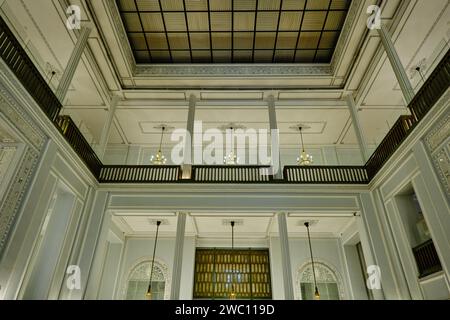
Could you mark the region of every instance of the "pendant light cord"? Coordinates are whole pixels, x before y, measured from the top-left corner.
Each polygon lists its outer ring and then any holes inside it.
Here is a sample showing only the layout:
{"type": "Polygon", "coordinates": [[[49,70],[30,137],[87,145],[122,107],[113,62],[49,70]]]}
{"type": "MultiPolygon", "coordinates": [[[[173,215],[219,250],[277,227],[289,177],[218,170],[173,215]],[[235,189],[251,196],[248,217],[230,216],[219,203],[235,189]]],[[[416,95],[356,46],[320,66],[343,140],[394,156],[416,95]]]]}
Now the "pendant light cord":
{"type": "Polygon", "coordinates": [[[155,258],[157,244],[159,229],[159,227],[161,223],[161,221],[157,221],[157,226],[155,240],[154,248],[153,253],[151,268],[150,277],[150,281],[148,289],[148,293],[151,293],[152,285],[153,270],[155,258]]]}
{"type": "MultiPolygon", "coordinates": [[[[234,153],[234,128],[232,127],[230,127],[231,137],[230,135],[231,143],[231,152],[234,153]]],[[[231,223],[233,223],[232,227],[234,226],[234,222],[231,223]]]]}
{"type": "Polygon", "coordinates": [[[234,263],[234,231],[235,221],[231,221],[232,233],[232,262],[233,267],[232,271],[231,284],[232,293],[234,294],[234,270],[235,272],[234,263]]]}
{"type": "Polygon", "coordinates": [[[159,152],[161,152],[162,145],[163,139],[165,129],[164,125],[162,128],[162,132],[159,146],[159,152]]]}
{"type": "Polygon", "coordinates": [[[317,285],[315,273],[315,270],[313,256],[311,242],[309,228],[309,223],[307,222],[305,222],[305,225],[307,229],[308,239],[310,252],[311,258],[312,267],[313,271],[313,276],[315,288],[316,292],[317,290],[317,285]]]}
{"type": "Polygon", "coordinates": [[[302,131],[302,127],[299,127],[299,129],[301,137],[302,148],[302,152],[306,151],[305,150],[304,147],[304,143],[302,131]]]}

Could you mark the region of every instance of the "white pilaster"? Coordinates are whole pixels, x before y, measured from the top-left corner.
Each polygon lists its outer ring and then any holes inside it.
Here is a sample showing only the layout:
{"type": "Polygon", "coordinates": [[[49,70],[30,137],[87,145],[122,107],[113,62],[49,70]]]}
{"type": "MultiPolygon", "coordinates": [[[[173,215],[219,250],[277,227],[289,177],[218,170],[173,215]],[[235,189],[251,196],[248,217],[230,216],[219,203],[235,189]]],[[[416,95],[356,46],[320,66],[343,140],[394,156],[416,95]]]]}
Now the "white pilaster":
{"type": "Polygon", "coordinates": [[[281,251],[283,277],[283,280],[285,297],[283,298],[286,300],[294,300],[294,295],[292,273],[288,236],[287,225],[287,213],[277,213],[279,232],[281,251]]]}
{"type": "Polygon", "coordinates": [[[100,160],[103,160],[106,149],[110,135],[115,113],[119,99],[119,97],[117,96],[113,96],[110,103],[110,107],[108,113],[107,118],[104,124],[104,125],[99,142],[97,150],[98,150],[98,156],[100,160]]]}
{"type": "Polygon", "coordinates": [[[130,145],[128,148],[128,152],[126,160],[126,164],[129,165],[139,165],[140,163],[141,156],[142,152],[142,147],[138,145],[130,145]]]}
{"type": "Polygon", "coordinates": [[[197,99],[195,95],[191,94],[189,97],[189,104],[187,124],[186,130],[188,134],[186,141],[184,156],[184,164],[186,165],[190,165],[193,163],[192,154],[192,146],[194,131],[194,126],[196,106],[197,99]]]}
{"type": "Polygon", "coordinates": [[[407,105],[411,102],[415,95],[414,90],[409,80],[405,70],[397,53],[394,44],[388,31],[382,23],[381,28],[377,29],[381,39],[384,48],[389,59],[404,96],[407,105]]]}
{"type": "Polygon", "coordinates": [[[365,164],[369,158],[369,153],[361,124],[359,120],[358,114],[358,110],[354,99],[352,94],[349,94],[346,99],[348,106],[348,107],[352,120],[353,127],[357,138],[361,154],[361,155],[364,162],[365,164]]]}
{"type": "Polygon", "coordinates": [[[419,165],[421,174],[413,179],[413,186],[422,208],[424,216],[430,232],[443,269],[446,275],[447,281],[450,284],[450,236],[449,232],[450,228],[450,207],[444,191],[435,172],[431,160],[423,143],[419,142],[413,148],[414,155],[418,165],[419,165]]]}
{"type": "Polygon", "coordinates": [[[55,93],[61,104],[64,104],[64,100],[67,94],[68,90],[80,61],[88,40],[91,28],[87,27],[83,27],[81,30],[80,35],[75,46],[68,63],[61,78],[59,85],[55,93]]]}
{"type": "Polygon", "coordinates": [[[324,160],[324,164],[330,166],[340,165],[339,160],[337,153],[337,150],[335,146],[325,146],[327,147],[322,147],[322,152],[324,160]]]}
{"type": "MultiPolygon", "coordinates": [[[[270,128],[271,132],[275,132],[272,130],[278,130],[278,126],[277,121],[275,103],[275,99],[273,95],[270,95],[267,100],[268,108],[269,120],[270,128]]],[[[282,179],[281,158],[280,152],[278,155],[276,155],[272,154],[272,157],[277,157],[277,159],[273,158],[274,164],[275,166],[277,160],[278,162],[279,169],[274,176],[275,179],[282,179]]],[[[274,144],[275,143],[279,148],[280,144],[279,137],[278,135],[274,137],[272,137],[272,144],[274,144]]],[[[272,151],[274,151],[273,145],[272,147],[272,151]]]]}
{"type": "Polygon", "coordinates": [[[183,255],[183,246],[185,237],[186,213],[178,213],[177,226],[177,230],[175,244],[175,248],[173,269],[172,280],[170,300],[179,300],[180,296],[181,280],[182,269],[183,255]]]}

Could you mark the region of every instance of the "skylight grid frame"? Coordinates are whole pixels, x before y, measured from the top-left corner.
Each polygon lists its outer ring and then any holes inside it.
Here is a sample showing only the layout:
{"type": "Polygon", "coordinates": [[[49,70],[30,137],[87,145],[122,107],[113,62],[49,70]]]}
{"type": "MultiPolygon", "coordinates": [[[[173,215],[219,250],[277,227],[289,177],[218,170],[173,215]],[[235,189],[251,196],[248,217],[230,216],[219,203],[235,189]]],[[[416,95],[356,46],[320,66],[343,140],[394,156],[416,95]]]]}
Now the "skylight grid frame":
{"type": "Polygon", "coordinates": [[[161,4],[163,0],[116,0],[128,35],[135,58],[137,63],[298,63],[330,63],[351,3],[351,0],[321,0],[310,5],[312,0],[298,1],[299,6],[292,9],[293,0],[279,0],[271,4],[269,0],[228,1],[217,10],[217,0],[204,0],[194,5],[191,0],[173,0],[167,7],[173,6],[173,2],[179,4],[176,10],[165,9],[161,4]],[[158,21],[150,22],[143,23],[142,14],[157,14],[158,21]],[[183,18],[178,23],[182,28],[174,27],[176,14],[183,18]],[[259,19],[271,20],[276,19],[267,27],[259,19]],[[138,17],[140,28],[136,28],[136,21],[130,21],[138,17]],[[309,18],[309,25],[305,29],[305,22],[309,18]],[[243,22],[238,17],[243,17],[247,20],[243,22]],[[148,5],[154,2],[160,6],[148,5]],[[305,19],[310,12],[314,14],[305,19]],[[297,15],[290,15],[286,13],[297,13],[297,15]],[[157,27],[153,31],[149,26],[157,27]],[[257,43],[265,43],[262,47],[257,43]],[[172,47],[172,42],[178,43],[172,47]],[[217,26],[224,26],[223,30],[217,26]],[[318,3],[321,7],[315,8],[318,3]],[[275,14],[270,17],[270,12],[275,14]],[[125,3],[124,8],[120,4],[125,3]],[[266,14],[265,18],[260,14],[266,14]],[[145,39],[145,45],[141,42],[145,39]],[[128,26],[133,24],[134,28],[128,26]]]}

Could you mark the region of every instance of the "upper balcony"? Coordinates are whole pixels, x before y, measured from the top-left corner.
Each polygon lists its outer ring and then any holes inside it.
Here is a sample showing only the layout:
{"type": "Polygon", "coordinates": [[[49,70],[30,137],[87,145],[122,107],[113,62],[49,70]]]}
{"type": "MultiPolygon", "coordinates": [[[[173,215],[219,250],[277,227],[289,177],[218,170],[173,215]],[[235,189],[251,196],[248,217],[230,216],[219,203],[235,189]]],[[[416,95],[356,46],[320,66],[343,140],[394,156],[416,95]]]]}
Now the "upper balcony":
{"type": "MultiPolygon", "coordinates": [[[[272,168],[262,165],[249,166],[245,165],[218,165],[214,166],[200,165],[189,166],[167,165],[156,166],[152,165],[105,165],[96,154],[92,144],[88,142],[69,115],[60,115],[61,105],[52,90],[36,68],[5,22],[1,18],[0,23],[0,54],[3,60],[28,91],[53,124],[57,127],[70,145],[85,163],[100,183],[259,183],[280,183],[319,184],[368,184],[404,141],[448,88],[450,81],[450,53],[448,52],[423,85],[407,108],[411,115],[403,115],[398,118],[382,141],[378,144],[371,157],[365,164],[345,166],[337,166],[319,165],[301,166],[293,165],[292,160],[281,160],[285,168],[280,168],[279,172],[273,172],[272,168]]],[[[288,159],[281,153],[281,159],[288,159]]]]}

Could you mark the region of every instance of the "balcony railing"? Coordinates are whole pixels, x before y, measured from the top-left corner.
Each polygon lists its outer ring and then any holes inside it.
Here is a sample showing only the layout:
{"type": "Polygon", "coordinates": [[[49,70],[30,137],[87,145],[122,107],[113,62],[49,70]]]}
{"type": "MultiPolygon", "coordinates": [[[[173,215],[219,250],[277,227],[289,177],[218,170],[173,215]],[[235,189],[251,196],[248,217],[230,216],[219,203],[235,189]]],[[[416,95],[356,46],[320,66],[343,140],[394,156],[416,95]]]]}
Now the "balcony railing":
{"type": "Polygon", "coordinates": [[[368,161],[366,165],[367,171],[370,179],[372,179],[389,159],[395,152],[406,138],[412,131],[416,123],[416,122],[413,116],[401,116],[394,125],[380,144],[376,150],[368,161]]]}
{"type": "Polygon", "coordinates": [[[181,177],[181,170],[180,166],[102,166],[99,177],[99,182],[104,183],[150,183],[161,182],[159,183],[177,182],[181,177]]]}
{"type": "Polygon", "coordinates": [[[408,106],[415,120],[419,122],[437,102],[450,86],[450,50],[449,50],[422,87],[408,106]]]}
{"type": "MultiPolygon", "coordinates": [[[[0,16],[0,56],[52,122],[58,127],[69,143],[100,182],[118,182],[127,183],[188,181],[202,183],[270,183],[275,182],[267,167],[247,166],[193,166],[190,180],[180,179],[181,170],[179,167],[167,166],[154,167],[150,166],[104,166],[69,116],[58,116],[62,106],[59,101],[2,18],[0,16]]],[[[411,111],[412,116],[402,116],[390,131],[364,167],[327,166],[295,167],[286,167],[284,171],[284,179],[276,182],[299,183],[366,184],[374,177],[412,131],[416,125],[436,103],[449,87],[450,81],[450,50],[442,60],[427,80],[408,107],[411,111]]]]}
{"type": "Polygon", "coordinates": [[[287,182],[292,183],[317,184],[368,184],[369,181],[366,169],[362,166],[359,167],[355,166],[289,166],[284,168],[284,178],[287,182]]]}
{"type": "Polygon", "coordinates": [[[52,121],[55,121],[62,107],[59,101],[26,53],[23,49],[20,44],[3,19],[4,18],[0,18],[0,55],[3,60],[32,97],[33,97],[40,107],[52,121]]]}
{"type": "Polygon", "coordinates": [[[273,177],[270,173],[270,167],[264,166],[193,166],[192,171],[192,181],[204,183],[212,182],[217,183],[257,183],[272,182],[273,177]]]}
{"type": "Polygon", "coordinates": [[[442,266],[440,262],[439,258],[432,240],[426,242],[413,249],[413,251],[418,268],[419,272],[419,277],[422,278],[442,270],[442,266]]]}
{"type": "Polygon", "coordinates": [[[58,116],[55,122],[54,122],[68,142],[85,163],[94,175],[98,178],[102,167],[102,163],[98,158],[95,152],[90,145],[86,140],[73,121],[69,116],[58,116]]]}

